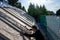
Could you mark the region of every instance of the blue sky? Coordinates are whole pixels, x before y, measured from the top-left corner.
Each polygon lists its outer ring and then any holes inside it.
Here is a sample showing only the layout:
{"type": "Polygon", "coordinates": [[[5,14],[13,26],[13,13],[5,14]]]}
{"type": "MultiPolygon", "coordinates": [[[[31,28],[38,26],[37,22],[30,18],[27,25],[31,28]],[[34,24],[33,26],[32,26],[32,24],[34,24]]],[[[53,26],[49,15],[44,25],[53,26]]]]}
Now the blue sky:
{"type": "Polygon", "coordinates": [[[19,2],[21,2],[23,7],[24,5],[27,11],[28,8],[30,3],[35,4],[35,5],[38,4],[39,6],[44,4],[46,6],[47,10],[53,11],[56,12],[59,8],[60,10],[60,0],[19,0],[19,2]]]}

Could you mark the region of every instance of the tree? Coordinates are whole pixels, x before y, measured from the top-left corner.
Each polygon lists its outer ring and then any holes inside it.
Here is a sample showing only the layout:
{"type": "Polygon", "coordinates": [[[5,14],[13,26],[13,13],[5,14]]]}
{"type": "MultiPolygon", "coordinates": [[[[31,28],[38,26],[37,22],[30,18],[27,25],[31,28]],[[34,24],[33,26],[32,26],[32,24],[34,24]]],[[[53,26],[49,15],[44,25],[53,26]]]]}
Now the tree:
{"type": "Polygon", "coordinates": [[[24,5],[21,9],[26,12],[24,5]]]}
{"type": "Polygon", "coordinates": [[[21,3],[19,2],[18,1],[15,5],[16,7],[21,9],[22,7],[21,3]]]}
{"type": "Polygon", "coordinates": [[[60,8],[58,11],[57,9],[56,15],[59,16],[60,14],[60,8]]]}
{"type": "Polygon", "coordinates": [[[30,5],[28,9],[28,14],[29,14],[35,18],[37,21],[39,19],[40,15],[49,15],[46,8],[45,9],[45,5],[39,7],[38,5],[34,6],[36,5],[30,3],[30,5]]]}
{"type": "Polygon", "coordinates": [[[36,17],[36,20],[38,20],[40,15],[40,8],[37,4],[36,6],[35,10],[36,8],[35,12],[36,16],[35,14],[36,17]]]}
{"type": "Polygon", "coordinates": [[[15,3],[19,0],[8,0],[8,3],[13,6],[15,5],[15,3]]]}
{"type": "Polygon", "coordinates": [[[35,10],[36,8],[36,14],[37,16],[40,15],[40,9],[38,5],[37,4],[35,10]]]}
{"type": "Polygon", "coordinates": [[[41,6],[40,7],[40,15],[49,15],[45,6],[45,5],[41,6]]]}
{"type": "Polygon", "coordinates": [[[30,5],[28,9],[28,14],[29,14],[34,17],[35,17],[36,13],[35,15],[35,5],[30,3],[30,5]]]}
{"type": "Polygon", "coordinates": [[[43,10],[43,15],[48,15],[45,5],[43,5],[43,9],[42,12],[43,10]]]}
{"type": "Polygon", "coordinates": [[[40,18],[40,15],[49,15],[49,14],[45,6],[46,5],[40,6],[36,5],[35,7],[35,5],[30,3],[28,10],[28,14],[34,17],[36,20],[37,22],[40,18]]]}
{"type": "Polygon", "coordinates": [[[8,3],[12,6],[14,6],[20,9],[21,9],[26,12],[24,5],[23,8],[20,2],[17,1],[19,0],[8,0],[8,3]]]}

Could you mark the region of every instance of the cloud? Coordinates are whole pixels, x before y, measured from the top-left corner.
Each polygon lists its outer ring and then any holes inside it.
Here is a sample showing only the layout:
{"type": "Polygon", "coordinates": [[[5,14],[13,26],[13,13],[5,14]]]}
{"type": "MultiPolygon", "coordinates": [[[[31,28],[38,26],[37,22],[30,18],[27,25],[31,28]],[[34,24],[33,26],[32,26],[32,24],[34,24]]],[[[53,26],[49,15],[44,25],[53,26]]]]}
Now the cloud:
{"type": "Polygon", "coordinates": [[[28,0],[28,3],[32,3],[36,5],[36,4],[40,5],[47,4],[53,3],[53,1],[51,0],[28,0]]]}
{"type": "Polygon", "coordinates": [[[24,7],[25,5],[26,10],[27,10],[31,2],[32,3],[36,5],[37,3],[39,6],[44,4],[48,10],[50,10],[56,12],[60,7],[60,0],[20,0],[20,2],[21,2],[24,7]],[[58,4],[58,2],[59,2],[59,3],[58,4]]]}
{"type": "Polygon", "coordinates": [[[47,9],[55,12],[55,14],[57,10],[60,9],[60,3],[54,2],[54,3],[47,5],[46,6],[47,9]]]}

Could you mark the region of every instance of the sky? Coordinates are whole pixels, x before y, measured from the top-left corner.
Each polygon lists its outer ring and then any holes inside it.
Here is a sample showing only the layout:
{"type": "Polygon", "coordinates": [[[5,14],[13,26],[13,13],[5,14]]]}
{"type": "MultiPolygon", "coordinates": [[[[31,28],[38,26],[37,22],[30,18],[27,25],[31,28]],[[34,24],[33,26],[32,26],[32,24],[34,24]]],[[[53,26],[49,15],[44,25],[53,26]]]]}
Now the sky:
{"type": "Polygon", "coordinates": [[[22,7],[23,5],[26,9],[27,10],[30,4],[31,3],[37,5],[35,4],[39,5],[39,6],[44,4],[47,10],[48,10],[52,11],[56,13],[57,10],[60,9],[60,0],[19,0],[20,3],[21,1],[22,7]]]}

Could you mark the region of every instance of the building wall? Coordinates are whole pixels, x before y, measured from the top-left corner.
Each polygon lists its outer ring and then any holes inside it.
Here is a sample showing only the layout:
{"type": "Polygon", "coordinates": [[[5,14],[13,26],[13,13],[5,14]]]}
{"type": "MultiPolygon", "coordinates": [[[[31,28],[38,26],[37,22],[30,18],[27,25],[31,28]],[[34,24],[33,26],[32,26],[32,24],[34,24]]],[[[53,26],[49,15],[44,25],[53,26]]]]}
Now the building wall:
{"type": "Polygon", "coordinates": [[[60,17],[58,16],[46,16],[47,27],[47,31],[51,34],[54,39],[55,40],[60,40],[60,17]]]}

